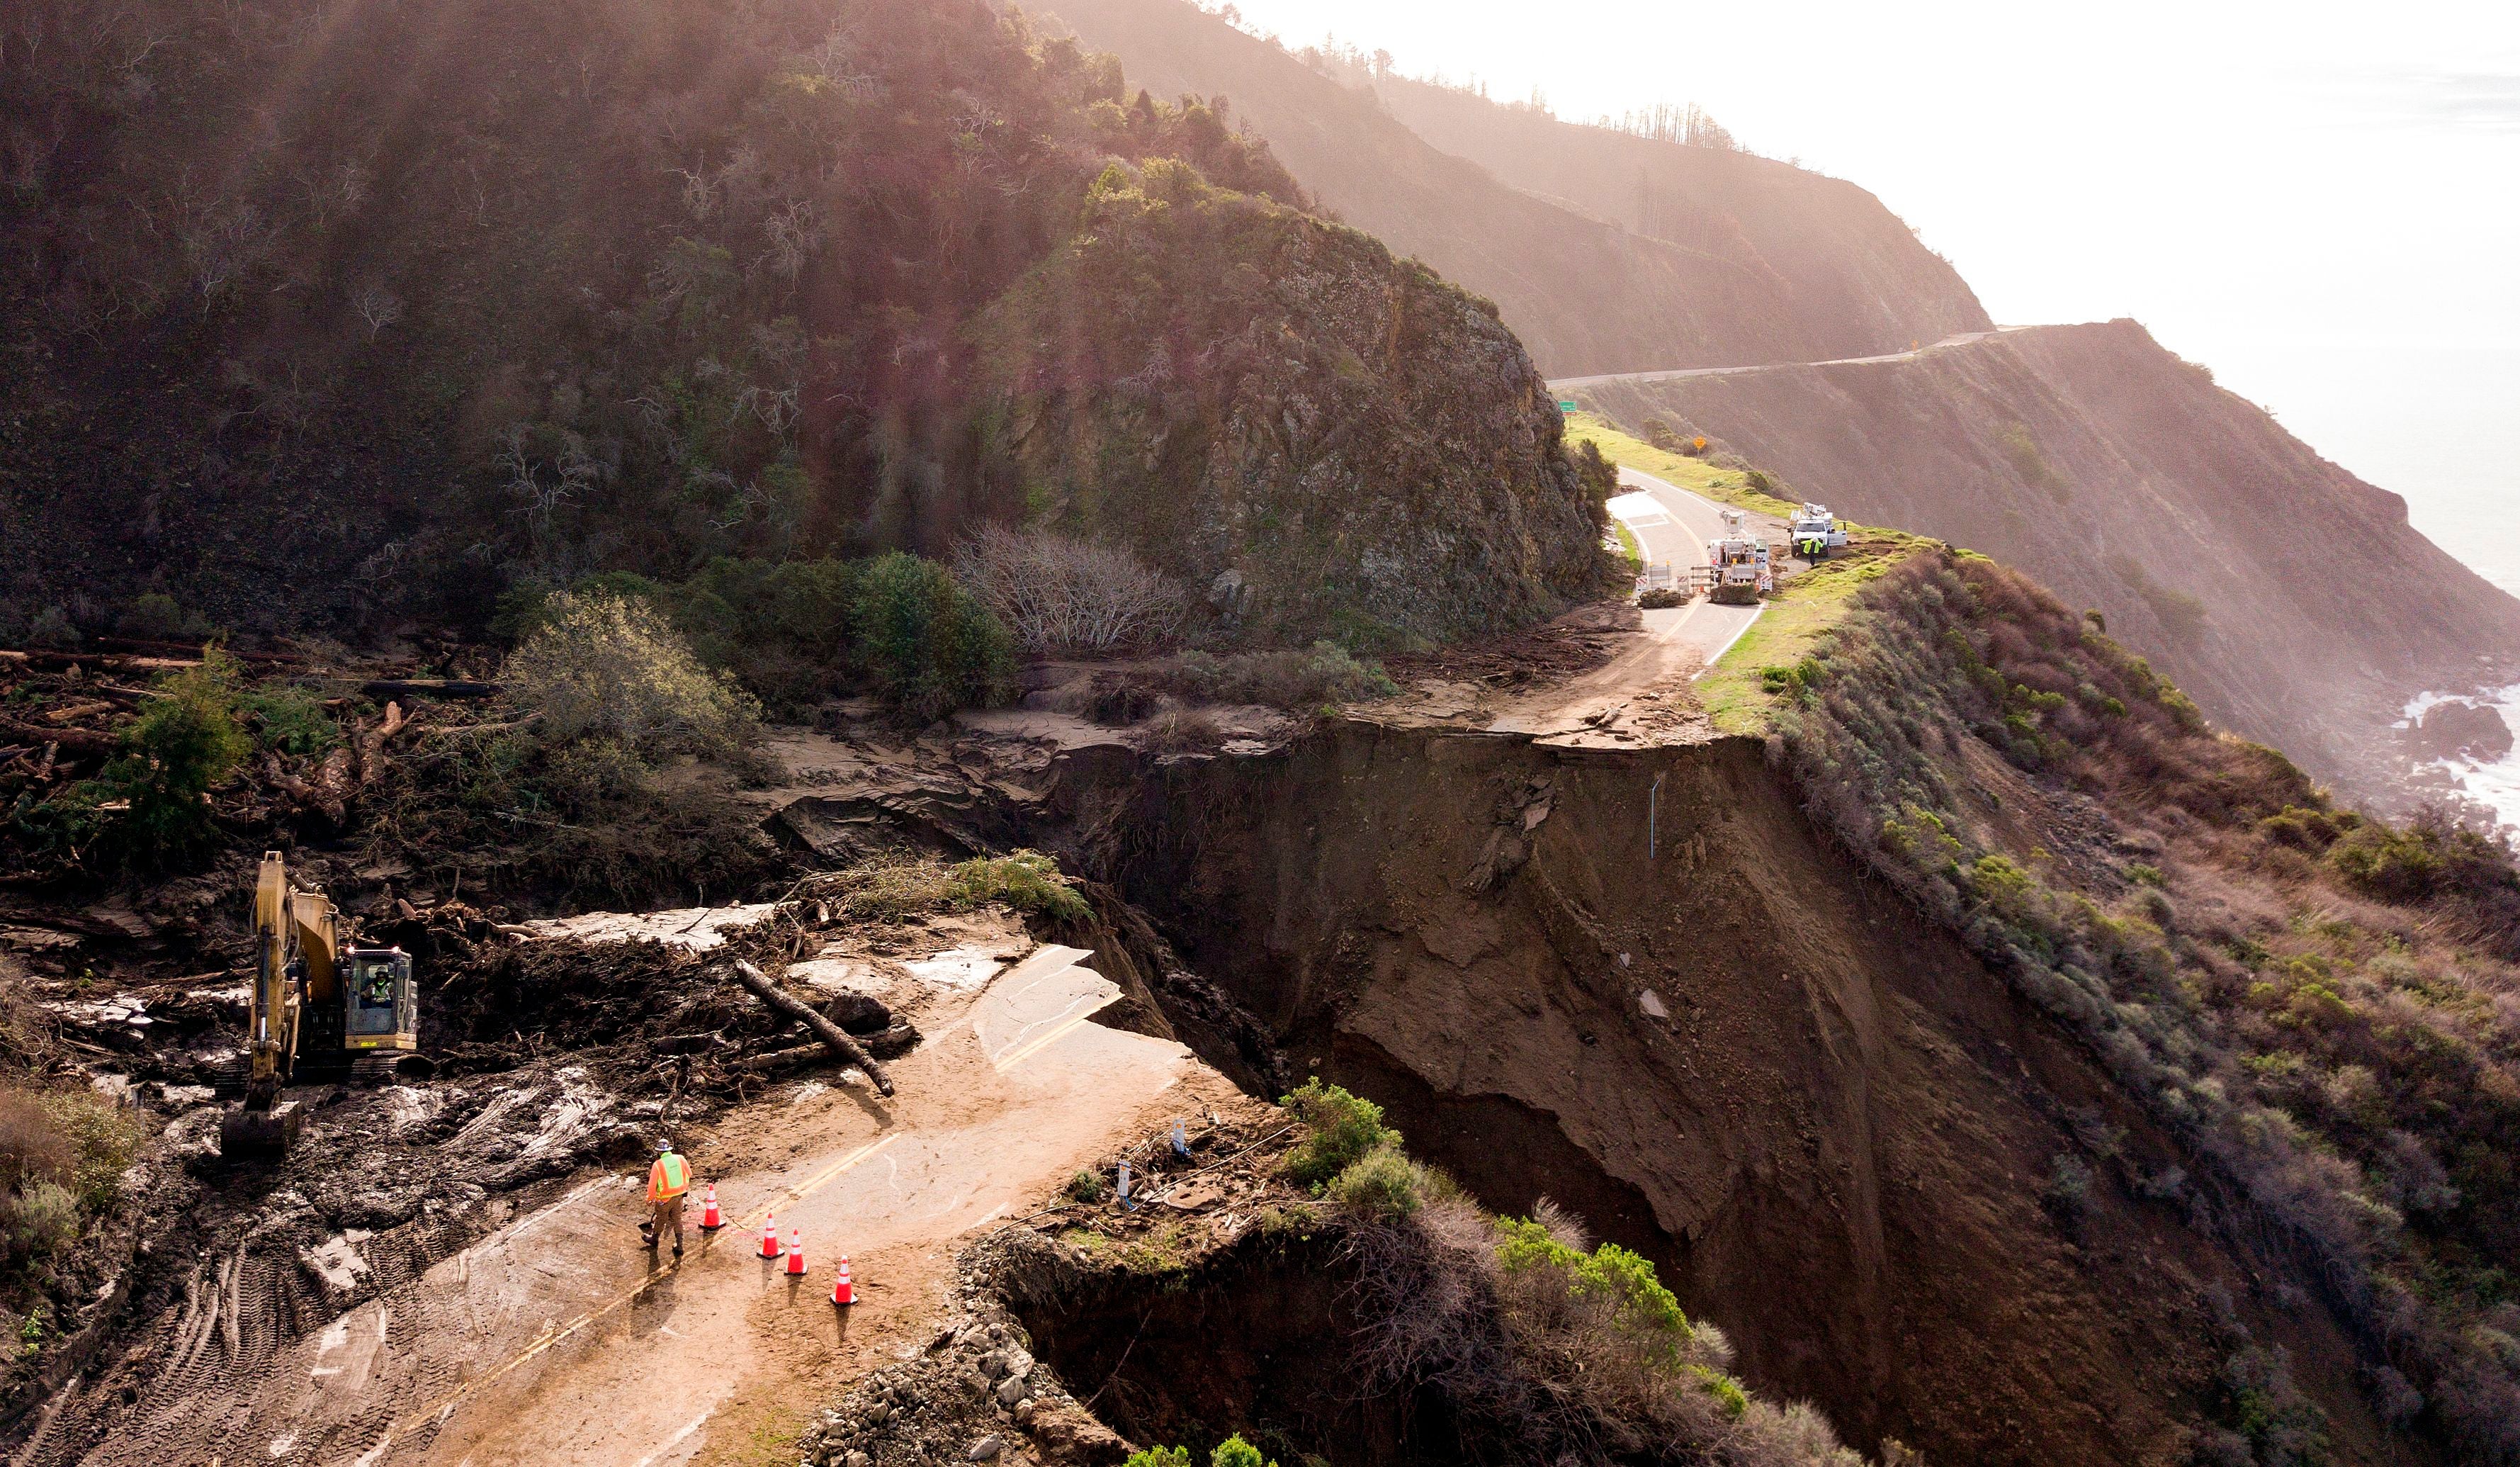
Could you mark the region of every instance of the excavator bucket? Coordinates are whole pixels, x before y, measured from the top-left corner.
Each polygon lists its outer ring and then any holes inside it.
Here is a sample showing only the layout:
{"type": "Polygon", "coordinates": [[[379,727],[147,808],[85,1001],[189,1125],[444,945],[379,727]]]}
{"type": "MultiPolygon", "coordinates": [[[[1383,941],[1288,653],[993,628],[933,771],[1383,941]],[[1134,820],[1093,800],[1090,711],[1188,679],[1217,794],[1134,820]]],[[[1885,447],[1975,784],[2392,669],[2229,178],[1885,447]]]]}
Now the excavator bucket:
{"type": "Polygon", "coordinates": [[[252,1157],[278,1157],[292,1148],[299,1135],[302,1122],[300,1106],[294,1101],[281,1103],[264,1112],[240,1106],[230,1111],[221,1122],[221,1157],[231,1160],[252,1157]]]}

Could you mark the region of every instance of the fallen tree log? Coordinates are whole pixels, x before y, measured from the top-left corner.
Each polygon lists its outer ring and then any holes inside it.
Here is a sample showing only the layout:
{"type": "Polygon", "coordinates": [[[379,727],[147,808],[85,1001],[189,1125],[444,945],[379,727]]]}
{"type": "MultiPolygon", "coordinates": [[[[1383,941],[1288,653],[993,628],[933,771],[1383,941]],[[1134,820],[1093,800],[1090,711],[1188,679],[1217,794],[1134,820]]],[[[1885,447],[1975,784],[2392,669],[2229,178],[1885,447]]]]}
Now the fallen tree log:
{"type": "Polygon", "coordinates": [[[29,651],[0,649],[0,662],[42,666],[89,666],[148,670],[174,670],[201,666],[200,658],[182,659],[115,654],[89,654],[35,650],[29,651]]]}
{"type": "Polygon", "coordinates": [[[774,1073],[817,1061],[828,1061],[833,1057],[828,1046],[818,1042],[755,1054],[731,1062],[731,1068],[744,1073],[759,1074],[774,1073]]]}
{"type": "Polygon", "coordinates": [[[361,790],[374,783],[383,764],[383,752],[385,744],[412,724],[399,702],[387,701],[381,721],[375,728],[364,730],[357,737],[356,783],[361,790]]]}
{"type": "Polygon", "coordinates": [[[777,1012],[804,1024],[831,1052],[867,1074],[880,1094],[889,1097],[895,1090],[883,1067],[846,1031],[799,999],[782,990],[750,962],[739,959],[724,971],[777,1012]]]}
{"type": "Polygon", "coordinates": [[[47,727],[27,724],[0,715],[0,738],[32,743],[39,747],[45,744],[58,744],[64,751],[83,755],[106,755],[115,752],[120,742],[116,735],[86,729],[47,727]]]}
{"type": "Polygon", "coordinates": [[[503,685],[488,682],[443,679],[379,679],[362,684],[361,693],[372,699],[394,699],[422,697],[455,700],[490,699],[501,695],[503,685]]]}

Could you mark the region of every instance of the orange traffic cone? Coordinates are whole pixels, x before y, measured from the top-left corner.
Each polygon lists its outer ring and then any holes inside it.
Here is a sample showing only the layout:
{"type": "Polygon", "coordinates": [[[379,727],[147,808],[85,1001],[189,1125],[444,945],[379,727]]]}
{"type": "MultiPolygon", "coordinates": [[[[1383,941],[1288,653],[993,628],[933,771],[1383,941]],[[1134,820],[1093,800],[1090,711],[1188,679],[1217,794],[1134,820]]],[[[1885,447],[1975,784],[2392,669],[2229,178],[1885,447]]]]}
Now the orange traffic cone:
{"type": "Polygon", "coordinates": [[[764,1229],[760,1247],[760,1257],[765,1260],[776,1260],[782,1255],[776,1236],[775,1217],[765,1214],[764,1229]]]}
{"type": "Polygon", "coordinates": [[[837,1264],[837,1273],[832,1300],[835,1307],[846,1307],[854,1304],[854,1293],[849,1264],[846,1256],[840,1256],[837,1264]]]}
{"type": "Polygon", "coordinates": [[[705,1192],[702,1217],[698,1225],[703,1230],[713,1231],[722,1227],[724,1222],[713,1183],[710,1183],[705,1192]]]}
{"type": "Polygon", "coordinates": [[[786,1272],[790,1278],[806,1275],[807,1269],[801,1251],[801,1243],[797,1229],[791,1227],[788,1252],[786,1272]]]}

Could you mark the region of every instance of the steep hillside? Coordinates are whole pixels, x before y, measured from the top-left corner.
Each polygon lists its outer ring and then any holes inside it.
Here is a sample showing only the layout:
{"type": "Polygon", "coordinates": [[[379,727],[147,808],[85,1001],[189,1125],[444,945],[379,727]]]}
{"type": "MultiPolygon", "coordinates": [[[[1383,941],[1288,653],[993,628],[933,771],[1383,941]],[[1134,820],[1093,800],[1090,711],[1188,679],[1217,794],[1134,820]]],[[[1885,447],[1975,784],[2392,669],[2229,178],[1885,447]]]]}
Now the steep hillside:
{"type": "Polygon", "coordinates": [[[1044,0],[1044,15],[1073,26],[1087,44],[1119,55],[1133,79],[1157,91],[1224,96],[1325,206],[1490,298],[1551,375],[1819,359],[1882,351],[1988,324],[1969,289],[1864,190],[1764,159],[1664,144],[1506,112],[1480,100],[1396,82],[1378,99],[1365,76],[1342,80],[1181,0],[1044,0]],[[1574,195],[1524,163],[1533,130],[1584,186],[1574,195]],[[1638,212],[1638,176],[1649,180],[1650,217],[1638,212]],[[1499,148],[1491,131],[1515,138],[1499,148]]]}
{"type": "MultiPolygon", "coordinates": [[[[1274,754],[1175,763],[1132,777],[1076,759],[1054,799],[1072,859],[1145,904],[1192,968],[1257,1016],[1286,1066],[1363,1092],[1488,1207],[1519,1212],[1547,1196],[1660,1264],[1690,1315],[1721,1326],[1757,1390],[1813,1398],[1859,1447],[1898,1438],[1939,1462],[2127,1464],[2499,1463],[2520,1460],[2515,1245],[2520,889],[2507,850],[2438,825],[2385,826],[2332,805],[2279,754],[2214,734],[2181,692],[2019,574],[1973,555],[1926,549],[1865,582],[1800,662],[1765,676],[1764,736],[1626,749],[1433,730],[1373,709],[1274,754]]],[[[1220,1061],[1252,1061],[1245,1035],[1220,1061]]]]}
{"type": "MultiPolygon", "coordinates": [[[[1305,197],[1276,160],[1202,106],[1134,106],[1115,63],[1034,37],[1014,16],[980,0],[739,0],[698,7],[612,0],[322,5],[313,0],[145,1],[95,19],[64,0],[12,8],[0,36],[0,100],[13,187],[0,196],[0,318],[17,348],[0,361],[0,642],[46,619],[99,630],[138,592],[161,591],[211,623],[257,629],[475,623],[503,589],[616,569],[678,577],[703,559],[941,548],[973,520],[1026,517],[1027,478],[993,432],[1016,384],[982,370],[981,318],[1074,238],[1109,167],[1179,166],[1290,234],[1305,197]]],[[[1537,376],[1513,340],[1458,291],[1395,264],[1368,240],[1320,252],[1310,295],[1259,299],[1230,275],[1250,261],[1188,231],[1156,241],[1171,287],[1204,306],[1164,344],[1186,362],[1259,330],[1299,357],[1449,319],[1476,350],[1375,356],[1374,395],[1458,403],[1445,447],[1553,504],[1512,531],[1552,542],[1507,565],[1478,604],[1402,619],[1432,629],[1535,614],[1576,586],[1551,567],[1587,558],[1596,533],[1537,376]]],[[[1394,419],[1345,422],[1346,455],[1251,457],[1235,432],[1171,418],[1166,469],[1236,483],[1284,517],[1422,490],[1424,453],[1393,442],[1394,419]],[[1184,443],[1237,456],[1210,470],[1184,443]]],[[[1418,566],[1358,560],[1332,539],[1310,567],[1343,590],[1265,611],[1264,624],[1301,635],[1418,566]]],[[[1077,276],[1065,306],[1095,320],[1142,311],[1128,275],[1077,276]]],[[[1165,560],[1204,582],[1236,566],[1231,546],[1205,538],[1170,548],[1165,560]]],[[[1282,375],[1230,405],[1257,419],[1314,414],[1282,375]]],[[[1132,420],[1107,425],[1111,451],[1154,453],[1132,420]]],[[[1070,529],[1130,531],[1070,503],[1070,529]]]]}
{"type": "Polygon", "coordinates": [[[2404,502],[2320,458],[2251,403],[2214,386],[2207,372],[2168,354],[2133,322],[2013,332],[1898,361],[1629,381],[1575,390],[1633,433],[1657,418],[1677,432],[1702,431],[1842,513],[1982,548],[2029,571],[2076,606],[2100,610],[2112,633],[2170,672],[2216,721],[2281,747],[2319,776],[2372,796],[2398,789],[2399,747],[2389,727],[2413,692],[2473,684],[2493,665],[2520,664],[2520,602],[2491,586],[2408,527],[2404,502]]]}

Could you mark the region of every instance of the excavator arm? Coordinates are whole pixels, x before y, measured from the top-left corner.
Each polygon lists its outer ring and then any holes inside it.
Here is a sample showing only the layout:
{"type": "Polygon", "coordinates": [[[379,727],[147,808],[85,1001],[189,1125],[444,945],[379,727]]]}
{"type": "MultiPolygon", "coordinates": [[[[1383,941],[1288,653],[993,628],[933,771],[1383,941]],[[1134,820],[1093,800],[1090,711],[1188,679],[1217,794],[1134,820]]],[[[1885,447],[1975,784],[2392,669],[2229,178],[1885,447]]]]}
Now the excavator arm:
{"type": "Polygon", "coordinates": [[[258,875],[253,906],[256,968],[249,989],[246,1083],[243,1103],[222,1122],[222,1154],[284,1152],[294,1140],[301,1123],[296,1105],[279,1100],[295,1065],[301,1018],[311,997],[332,983],[338,949],[338,921],[327,898],[292,887],[282,854],[266,851],[258,875]]]}

